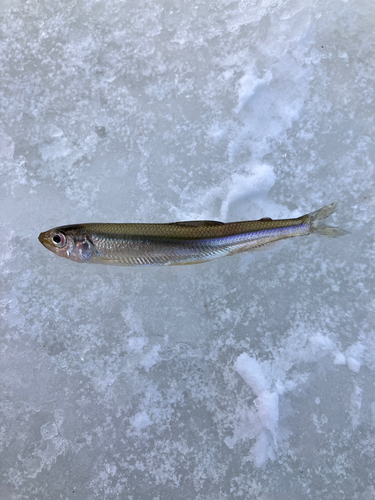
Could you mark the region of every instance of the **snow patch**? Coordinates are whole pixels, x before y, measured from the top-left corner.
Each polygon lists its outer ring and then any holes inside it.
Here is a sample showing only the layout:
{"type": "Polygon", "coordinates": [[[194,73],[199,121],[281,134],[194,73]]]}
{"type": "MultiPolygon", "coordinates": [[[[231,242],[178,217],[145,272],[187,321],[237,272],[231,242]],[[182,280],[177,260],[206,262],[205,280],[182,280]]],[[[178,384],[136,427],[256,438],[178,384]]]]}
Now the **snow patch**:
{"type": "Polygon", "coordinates": [[[265,463],[267,459],[274,460],[277,447],[277,434],[279,415],[279,397],[277,392],[271,392],[269,384],[265,376],[266,371],[264,366],[254,358],[249,356],[247,353],[242,353],[237,359],[235,363],[235,368],[238,373],[257,396],[254,401],[254,408],[246,411],[238,423],[235,427],[233,437],[225,440],[227,446],[232,447],[238,439],[255,438],[256,442],[251,450],[254,463],[258,468],[265,463]]]}
{"type": "Polygon", "coordinates": [[[139,431],[153,424],[149,416],[146,411],[141,411],[134,415],[130,420],[131,423],[133,427],[139,431]]]}

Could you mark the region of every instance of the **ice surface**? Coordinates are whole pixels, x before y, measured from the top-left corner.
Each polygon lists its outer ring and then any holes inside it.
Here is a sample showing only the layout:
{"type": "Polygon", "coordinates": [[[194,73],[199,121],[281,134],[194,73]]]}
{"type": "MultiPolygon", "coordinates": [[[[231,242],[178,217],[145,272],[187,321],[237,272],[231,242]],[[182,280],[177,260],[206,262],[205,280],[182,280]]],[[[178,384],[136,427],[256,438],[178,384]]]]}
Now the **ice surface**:
{"type": "Polygon", "coordinates": [[[375,499],[375,415],[374,170],[375,3],[368,0],[313,0],[185,2],[102,0],[4,1],[0,2],[0,363],[0,499],[121,499],[268,500],[335,499],[366,500],[375,499]],[[156,222],[193,219],[242,220],[264,217],[283,218],[312,211],[336,200],[340,206],[330,221],[351,233],[337,240],[315,236],[293,239],[270,251],[232,257],[197,266],[137,269],[79,265],[57,258],[39,244],[37,234],[56,225],[91,221],[156,222]]]}

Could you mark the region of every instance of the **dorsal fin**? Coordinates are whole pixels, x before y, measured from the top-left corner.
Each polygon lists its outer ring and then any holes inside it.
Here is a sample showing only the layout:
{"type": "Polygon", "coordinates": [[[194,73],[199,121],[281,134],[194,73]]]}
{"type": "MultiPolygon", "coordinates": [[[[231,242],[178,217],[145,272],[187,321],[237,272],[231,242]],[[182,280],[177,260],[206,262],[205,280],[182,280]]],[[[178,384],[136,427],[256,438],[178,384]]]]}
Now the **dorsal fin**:
{"type": "Polygon", "coordinates": [[[262,221],[272,221],[272,218],[266,217],[259,219],[262,221]]]}
{"type": "Polygon", "coordinates": [[[223,222],[206,220],[199,220],[195,221],[183,221],[171,223],[169,225],[189,226],[199,227],[204,226],[214,226],[221,225],[225,224],[223,222]]]}

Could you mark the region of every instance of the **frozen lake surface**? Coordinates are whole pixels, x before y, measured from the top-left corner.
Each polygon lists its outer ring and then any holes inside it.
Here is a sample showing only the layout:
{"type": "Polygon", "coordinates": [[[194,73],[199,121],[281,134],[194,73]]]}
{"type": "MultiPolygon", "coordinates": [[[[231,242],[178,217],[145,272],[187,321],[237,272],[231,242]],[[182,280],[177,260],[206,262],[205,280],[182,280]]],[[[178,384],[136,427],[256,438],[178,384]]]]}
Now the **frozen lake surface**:
{"type": "Polygon", "coordinates": [[[0,7],[0,471],[0,499],[259,500],[371,500],[375,498],[375,301],[374,288],[375,146],[375,3],[369,0],[203,1],[43,0],[2,0],[0,7]],[[52,255],[38,243],[38,234],[57,225],[85,222],[169,222],[177,220],[208,219],[228,221],[299,216],[335,201],[341,205],[330,221],[351,234],[335,239],[314,236],[295,238],[271,250],[227,258],[196,266],[137,268],[78,265],[52,255]]]}

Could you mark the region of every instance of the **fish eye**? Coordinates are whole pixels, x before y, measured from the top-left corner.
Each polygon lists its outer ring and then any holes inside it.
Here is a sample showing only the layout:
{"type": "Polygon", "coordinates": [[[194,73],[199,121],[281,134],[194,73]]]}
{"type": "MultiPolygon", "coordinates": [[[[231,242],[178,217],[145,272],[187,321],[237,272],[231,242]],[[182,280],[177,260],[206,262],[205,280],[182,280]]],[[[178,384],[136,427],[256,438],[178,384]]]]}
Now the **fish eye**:
{"type": "Polygon", "coordinates": [[[52,241],[54,245],[60,248],[64,247],[66,242],[66,240],[65,236],[61,233],[57,233],[52,237],[52,241]]]}

